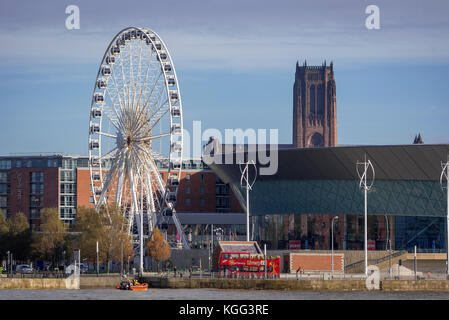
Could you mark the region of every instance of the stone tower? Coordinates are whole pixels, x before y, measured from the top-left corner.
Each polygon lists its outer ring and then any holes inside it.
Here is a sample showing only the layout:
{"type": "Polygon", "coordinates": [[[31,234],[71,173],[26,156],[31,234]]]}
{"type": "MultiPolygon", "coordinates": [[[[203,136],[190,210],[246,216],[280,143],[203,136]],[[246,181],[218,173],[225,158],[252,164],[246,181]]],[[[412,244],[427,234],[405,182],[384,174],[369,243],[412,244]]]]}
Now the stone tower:
{"type": "Polygon", "coordinates": [[[336,106],[336,87],[334,77],[333,65],[332,61],[328,67],[325,61],[322,66],[307,66],[306,60],[302,66],[296,65],[295,81],[293,89],[293,145],[300,148],[307,147],[337,146],[337,129],[336,106]]]}

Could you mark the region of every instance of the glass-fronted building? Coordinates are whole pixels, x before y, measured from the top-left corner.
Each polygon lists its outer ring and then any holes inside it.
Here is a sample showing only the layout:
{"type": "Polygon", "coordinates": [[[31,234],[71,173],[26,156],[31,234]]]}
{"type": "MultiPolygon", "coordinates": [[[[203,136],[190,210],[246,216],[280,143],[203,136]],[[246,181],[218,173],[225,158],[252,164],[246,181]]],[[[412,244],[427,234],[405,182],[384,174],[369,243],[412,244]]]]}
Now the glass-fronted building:
{"type": "MultiPolygon", "coordinates": [[[[340,249],[362,249],[364,236],[364,191],[359,188],[360,179],[356,169],[357,162],[362,162],[366,159],[372,162],[375,172],[374,184],[368,193],[368,236],[370,249],[410,249],[416,245],[421,249],[438,251],[446,247],[445,217],[447,213],[447,205],[446,194],[440,188],[441,162],[447,162],[449,151],[449,144],[436,145],[417,144],[413,145],[327,147],[319,148],[280,148],[270,152],[277,152],[277,172],[272,175],[259,175],[250,193],[250,212],[252,219],[252,238],[264,242],[273,249],[286,249],[293,245],[305,249],[329,249],[331,245],[331,232],[334,228],[334,247],[340,249]],[[333,226],[331,220],[338,215],[333,226]]],[[[236,161],[226,164],[224,159],[231,159],[228,154],[215,151],[214,157],[221,160],[208,164],[224,182],[230,185],[242,207],[246,210],[246,190],[240,186],[241,171],[236,161]]],[[[246,151],[233,151],[233,159],[243,156],[246,162],[248,155],[246,151]]],[[[259,161],[257,152],[252,152],[248,159],[257,159],[257,167],[265,167],[259,161]]],[[[234,150],[245,150],[245,148],[234,148],[234,150]]]]}

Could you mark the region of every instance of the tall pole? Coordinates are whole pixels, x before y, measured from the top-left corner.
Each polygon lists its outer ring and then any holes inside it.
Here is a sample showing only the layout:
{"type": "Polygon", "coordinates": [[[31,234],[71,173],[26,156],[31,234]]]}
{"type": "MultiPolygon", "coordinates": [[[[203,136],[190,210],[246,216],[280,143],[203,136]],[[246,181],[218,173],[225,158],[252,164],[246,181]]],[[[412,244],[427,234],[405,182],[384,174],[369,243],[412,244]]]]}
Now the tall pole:
{"type": "Polygon", "coordinates": [[[446,183],[447,199],[447,263],[446,261],[447,266],[446,269],[447,275],[449,278],[449,160],[446,164],[446,177],[447,179],[446,183]]]}
{"type": "Polygon", "coordinates": [[[143,274],[143,237],[143,212],[140,212],[140,275],[142,278],[143,274]]]}
{"type": "Polygon", "coordinates": [[[267,257],[266,248],[266,244],[264,244],[264,269],[265,279],[267,279],[267,257]]]}
{"type": "MultiPolygon", "coordinates": [[[[365,175],[365,181],[364,186],[365,184],[364,191],[364,198],[365,202],[364,207],[364,232],[365,252],[365,276],[368,276],[368,268],[367,270],[368,265],[368,261],[367,242],[367,192],[366,177],[366,173],[365,175]]],[[[367,170],[367,164],[365,160],[365,173],[367,170]]]]}
{"type": "Polygon", "coordinates": [[[334,220],[338,220],[338,216],[336,216],[332,218],[331,223],[331,257],[332,261],[331,264],[331,268],[332,278],[334,274],[334,230],[333,232],[334,226],[334,220]]]}
{"type": "Polygon", "coordinates": [[[247,239],[245,240],[250,241],[249,238],[249,187],[248,182],[249,184],[248,175],[248,162],[246,165],[246,178],[247,182],[246,193],[246,200],[247,214],[246,218],[247,230],[246,229],[247,239]]]}
{"type": "Polygon", "coordinates": [[[442,168],[442,172],[440,176],[440,183],[442,190],[446,189],[447,195],[447,219],[446,223],[447,241],[447,245],[446,243],[447,248],[446,273],[448,280],[449,278],[449,155],[446,163],[441,163],[442,168]],[[443,179],[446,178],[446,187],[444,187],[444,184],[443,179]]]}
{"type": "Polygon", "coordinates": [[[374,182],[375,177],[375,173],[374,168],[370,160],[366,160],[366,154],[364,162],[357,162],[356,168],[360,179],[359,188],[364,188],[364,248],[365,276],[368,276],[368,258],[367,237],[368,232],[367,223],[367,192],[372,186],[374,182]],[[369,186],[368,183],[368,170],[372,170],[372,179],[369,186]],[[359,165],[363,165],[363,170],[364,168],[363,175],[359,171],[359,165]]]}
{"type": "Polygon", "coordinates": [[[388,254],[389,260],[388,258],[390,265],[389,263],[389,268],[388,268],[390,276],[394,275],[393,274],[393,269],[391,267],[391,239],[388,239],[388,241],[390,245],[389,256],[388,254]]]}
{"type": "Polygon", "coordinates": [[[209,258],[210,256],[209,265],[209,269],[211,273],[212,271],[212,260],[213,244],[213,224],[211,224],[211,234],[210,249],[210,253],[209,258]]]}
{"type": "Polygon", "coordinates": [[[253,160],[251,163],[254,167],[255,171],[255,175],[253,180],[250,184],[249,177],[249,166],[250,162],[248,160],[245,164],[243,171],[240,163],[241,178],[240,182],[241,188],[245,188],[246,190],[246,241],[250,241],[249,222],[249,192],[254,184],[257,177],[257,169],[256,165],[253,160]],[[246,180],[246,185],[242,184],[244,179],[246,180]]]}
{"type": "Polygon", "coordinates": [[[417,277],[417,247],[415,244],[414,249],[414,269],[415,281],[417,277]]]}
{"type": "Polygon", "coordinates": [[[123,263],[124,265],[123,258],[123,248],[124,240],[121,240],[121,275],[123,275],[123,269],[124,271],[123,266],[124,268],[123,263]]]}
{"type": "Polygon", "coordinates": [[[99,276],[99,250],[98,241],[96,241],[96,268],[97,276],[99,276]]]}

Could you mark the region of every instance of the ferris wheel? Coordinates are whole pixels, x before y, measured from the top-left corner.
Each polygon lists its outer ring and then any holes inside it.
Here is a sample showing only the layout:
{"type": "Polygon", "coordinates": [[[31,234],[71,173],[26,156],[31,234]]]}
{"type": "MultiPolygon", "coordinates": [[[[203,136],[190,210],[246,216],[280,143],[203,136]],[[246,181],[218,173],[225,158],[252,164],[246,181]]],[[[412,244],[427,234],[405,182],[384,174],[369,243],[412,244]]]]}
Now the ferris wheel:
{"type": "Polygon", "coordinates": [[[166,232],[169,220],[173,220],[184,247],[189,248],[185,235],[174,208],[180,179],[182,164],[183,127],[181,97],[174,65],[167,47],[159,36],[153,31],[146,28],[129,27],[119,32],[110,43],[101,61],[93,91],[89,124],[89,166],[92,197],[97,209],[107,203],[115,202],[122,210],[127,222],[125,228],[135,241],[135,249],[140,257],[142,267],[143,251],[143,239],[151,236],[153,230],[156,226],[166,232]],[[161,170],[167,173],[164,180],[161,170]]]}

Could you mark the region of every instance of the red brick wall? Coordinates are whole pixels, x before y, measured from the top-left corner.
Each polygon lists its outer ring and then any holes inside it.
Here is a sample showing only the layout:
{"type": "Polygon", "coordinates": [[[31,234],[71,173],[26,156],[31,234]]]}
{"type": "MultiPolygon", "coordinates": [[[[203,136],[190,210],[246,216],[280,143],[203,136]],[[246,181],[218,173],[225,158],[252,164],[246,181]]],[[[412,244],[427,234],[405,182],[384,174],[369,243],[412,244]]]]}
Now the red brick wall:
{"type": "Polygon", "coordinates": [[[43,172],[44,176],[43,180],[44,188],[43,201],[41,207],[44,208],[54,208],[59,206],[59,168],[11,168],[9,175],[10,175],[10,183],[9,206],[12,218],[16,213],[20,212],[24,213],[27,218],[30,218],[30,194],[31,190],[30,181],[30,172],[43,172]]]}
{"type": "Polygon", "coordinates": [[[213,172],[203,171],[183,171],[181,174],[181,178],[177,196],[176,210],[179,212],[184,212],[189,211],[193,213],[204,212],[215,212],[215,175],[213,172]],[[204,194],[200,194],[200,190],[201,186],[204,187],[204,194]],[[186,181],[186,175],[190,173],[190,181],[186,181]],[[190,186],[190,194],[186,193],[187,186],[190,186]],[[200,199],[204,199],[204,205],[200,205],[200,199]],[[186,200],[188,197],[190,200],[190,205],[187,205],[186,200]],[[203,175],[203,181],[201,181],[201,175],[203,175]]]}
{"type": "MultiPolygon", "coordinates": [[[[198,212],[215,212],[215,175],[213,172],[203,171],[182,171],[180,183],[178,190],[177,197],[176,210],[179,212],[184,212],[188,211],[197,213],[198,212]],[[190,185],[190,194],[186,194],[186,187],[190,185]],[[200,187],[204,186],[204,194],[200,194],[200,187]],[[190,181],[186,181],[186,175],[190,173],[190,181]],[[186,199],[190,197],[190,205],[186,205],[186,199]],[[204,199],[204,205],[200,205],[200,198],[204,199]],[[203,175],[203,181],[201,181],[201,175],[203,175]]],[[[92,195],[90,191],[90,173],[88,169],[77,169],[77,206],[93,207],[93,203],[90,203],[90,198],[92,195]]],[[[164,181],[168,178],[166,172],[162,172],[164,181]]]]}
{"type": "MultiPolygon", "coordinates": [[[[331,271],[332,254],[318,254],[296,253],[290,253],[290,273],[296,273],[296,270],[301,266],[301,270],[308,271],[331,271]]],[[[334,254],[334,271],[344,271],[344,254],[334,254]]]]}
{"type": "Polygon", "coordinates": [[[76,170],[77,178],[76,176],[77,186],[77,206],[83,206],[88,208],[90,207],[94,207],[94,203],[90,203],[90,196],[91,198],[92,194],[90,191],[90,173],[89,169],[78,169],[76,170]]]}

